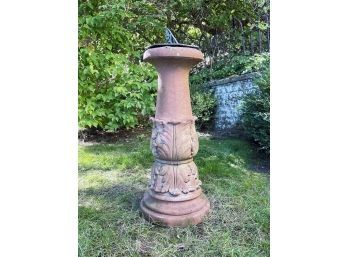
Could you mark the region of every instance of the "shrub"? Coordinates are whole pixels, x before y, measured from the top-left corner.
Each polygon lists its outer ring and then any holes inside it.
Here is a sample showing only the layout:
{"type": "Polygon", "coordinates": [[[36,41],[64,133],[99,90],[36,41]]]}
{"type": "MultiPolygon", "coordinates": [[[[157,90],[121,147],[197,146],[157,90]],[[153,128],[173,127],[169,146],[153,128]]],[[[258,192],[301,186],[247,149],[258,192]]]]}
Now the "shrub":
{"type": "Polygon", "coordinates": [[[158,19],[153,19],[153,15],[157,13],[152,4],[145,1],[139,1],[133,4],[126,4],[122,1],[98,0],[85,1],[79,0],[79,64],[78,109],[79,127],[84,128],[98,128],[108,131],[114,131],[120,128],[131,128],[139,124],[140,120],[153,114],[155,104],[156,84],[156,72],[149,64],[140,63],[140,57],[146,45],[151,41],[155,42],[159,40],[156,35],[162,35],[164,23],[158,19]]]}
{"type": "Polygon", "coordinates": [[[259,90],[249,94],[244,98],[241,108],[241,123],[246,135],[251,139],[258,144],[260,150],[266,152],[268,155],[270,151],[270,78],[269,69],[267,68],[263,72],[261,77],[256,82],[259,88],[259,90]]]}
{"type": "Polygon", "coordinates": [[[138,124],[139,117],[153,115],[156,91],[156,72],[146,64],[140,65],[136,65],[129,62],[125,55],[112,54],[108,55],[104,58],[98,58],[96,53],[90,54],[81,50],[79,55],[89,55],[84,57],[86,63],[80,60],[79,90],[79,110],[78,114],[79,122],[79,126],[85,128],[101,128],[107,131],[114,131],[121,127],[130,128],[138,124]],[[98,84],[96,77],[103,78],[98,84]]]}
{"type": "Polygon", "coordinates": [[[206,129],[210,128],[212,120],[216,105],[216,100],[214,96],[211,92],[205,92],[201,90],[197,90],[192,92],[191,95],[193,114],[198,118],[196,122],[196,125],[197,129],[206,129]]]}

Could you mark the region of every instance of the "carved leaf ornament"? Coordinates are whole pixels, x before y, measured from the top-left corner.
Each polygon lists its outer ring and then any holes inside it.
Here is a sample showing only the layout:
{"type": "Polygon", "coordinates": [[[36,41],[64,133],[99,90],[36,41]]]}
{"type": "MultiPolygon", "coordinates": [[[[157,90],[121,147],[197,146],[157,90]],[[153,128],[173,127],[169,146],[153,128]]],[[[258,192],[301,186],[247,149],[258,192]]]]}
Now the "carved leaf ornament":
{"type": "Polygon", "coordinates": [[[198,139],[194,124],[195,118],[194,119],[182,122],[168,122],[152,118],[153,126],[151,141],[151,150],[156,159],[152,169],[150,185],[150,188],[156,192],[164,193],[168,192],[174,196],[194,191],[200,187],[201,182],[198,178],[197,168],[192,159],[197,153],[199,148],[198,139]]]}
{"type": "Polygon", "coordinates": [[[151,141],[151,147],[153,155],[158,159],[178,161],[192,158],[197,154],[199,146],[198,139],[194,124],[194,119],[183,122],[167,122],[159,120],[152,118],[153,122],[153,127],[151,141]]]}
{"type": "Polygon", "coordinates": [[[194,191],[200,187],[201,181],[198,179],[197,168],[193,161],[186,164],[176,165],[172,165],[164,164],[156,162],[153,166],[152,171],[150,188],[155,191],[163,193],[168,192],[173,195],[179,195],[182,193],[186,193],[194,191]]]}

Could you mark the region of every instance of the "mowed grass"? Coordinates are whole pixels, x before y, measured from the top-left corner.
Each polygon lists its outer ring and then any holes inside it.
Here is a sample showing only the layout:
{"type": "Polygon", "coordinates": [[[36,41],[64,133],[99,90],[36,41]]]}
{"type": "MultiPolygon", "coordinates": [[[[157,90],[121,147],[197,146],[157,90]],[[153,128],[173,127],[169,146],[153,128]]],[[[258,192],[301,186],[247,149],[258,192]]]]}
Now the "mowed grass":
{"type": "Polygon", "coordinates": [[[269,231],[270,227],[269,210],[269,175],[257,173],[249,169],[254,153],[246,142],[236,139],[218,139],[200,138],[200,150],[195,159],[203,185],[203,190],[211,202],[211,211],[203,223],[185,228],[168,228],[155,225],[144,220],[139,210],[139,204],[148,183],[153,157],[149,148],[149,139],[145,136],[114,144],[79,145],[79,257],[92,256],[193,256],[269,256],[269,231]]]}

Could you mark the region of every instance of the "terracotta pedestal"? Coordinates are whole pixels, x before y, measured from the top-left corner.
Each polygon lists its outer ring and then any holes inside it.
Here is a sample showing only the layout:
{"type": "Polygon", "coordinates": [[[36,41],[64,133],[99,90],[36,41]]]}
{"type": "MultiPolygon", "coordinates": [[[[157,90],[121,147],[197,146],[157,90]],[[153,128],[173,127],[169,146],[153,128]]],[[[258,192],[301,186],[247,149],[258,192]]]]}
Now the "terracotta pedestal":
{"type": "Polygon", "coordinates": [[[187,46],[160,46],[154,45],[145,51],[143,60],[154,65],[158,72],[158,91],[155,117],[151,118],[153,122],[153,127],[151,141],[151,149],[155,159],[151,173],[150,185],[141,202],[141,210],[149,220],[168,226],[185,226],[200,223],[210,208],[210,203],[201,190],[201,182],[198,178],[198,171],[193,159],[198,150],[198,139],[195,128],[195,119],[192,114],[188,78],[191,67],[203,60],[203,53],[196,48],[187,46]]]}

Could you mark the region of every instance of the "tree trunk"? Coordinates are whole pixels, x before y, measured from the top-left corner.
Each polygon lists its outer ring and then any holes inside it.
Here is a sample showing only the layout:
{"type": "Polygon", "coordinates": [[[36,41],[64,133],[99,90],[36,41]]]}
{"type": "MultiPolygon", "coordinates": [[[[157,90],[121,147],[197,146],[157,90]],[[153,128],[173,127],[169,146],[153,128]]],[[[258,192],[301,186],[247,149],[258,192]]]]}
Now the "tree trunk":
{"type": "Polygon", "coordinates": [[[259,52],[261,55],[262,51],[262,35],[260,29],[258,29],[258,34],[259,48],[259,52]]]}
{"type": "Polygon", "coordinates": [[[250,50],[251,54],[254,54],[254,47],[253,36],[253,32],[251,29],[250,34],[250,50]]]}
{"type": "Polygon", "coordinates": [[[244,32],[242,23],[239,19],[239,22],[241,30],[241,36],[242,46],[243,52],[245,55],[246,51],[245,42],[244,36],[244,32]]]}

